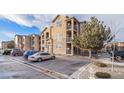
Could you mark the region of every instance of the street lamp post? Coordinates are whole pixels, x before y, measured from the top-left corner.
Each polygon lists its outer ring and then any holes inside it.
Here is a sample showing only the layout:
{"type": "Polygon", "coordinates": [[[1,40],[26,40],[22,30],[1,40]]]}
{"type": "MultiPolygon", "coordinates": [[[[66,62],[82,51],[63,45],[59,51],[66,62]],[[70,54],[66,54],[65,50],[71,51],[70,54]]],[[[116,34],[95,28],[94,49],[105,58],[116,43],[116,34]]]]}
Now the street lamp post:
{"type": "Polygon", "coordinates": [[[115,38],[113,44],[112,57],[112,71],[114,71],[114,61],[115,57],[114,59],[115,49],[115,38]]]}
{"type": "MultiPolygon", "coordinates": [[[[112,52],[112,61],[111,59],[112,65],[112,69],[110,70],[114,71],[114,60],[115,50],[116,44],[115,46],[116,40],[116,36],[120,31],[119,29],[116,33],[114,29],[114,35],[113,33],[112,37],[111,36],[109,40],[108,38],[108,42],[111,38],[113,38],[113,45],[112,49],[113,47],[112,52]]],[[[108,44],[108,43],[107,42],[107,44],[108,44]]]]}

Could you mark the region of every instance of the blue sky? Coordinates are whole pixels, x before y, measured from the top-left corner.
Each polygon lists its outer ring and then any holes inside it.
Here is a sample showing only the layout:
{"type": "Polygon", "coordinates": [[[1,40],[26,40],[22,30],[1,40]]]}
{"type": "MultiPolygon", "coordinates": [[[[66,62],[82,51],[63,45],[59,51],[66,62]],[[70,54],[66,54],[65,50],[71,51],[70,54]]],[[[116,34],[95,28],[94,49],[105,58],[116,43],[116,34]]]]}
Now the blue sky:
{"type": "MultiPolygon", "coordinates": [[[[34,33],[39,34],[44,28],[45,27],[50,25],[52,20],[53,20],[56,15],[50,14],[42,15],[44,14],[14,14],[16,15],[10,14],[12,15],[0,15],[0,41],[5,40],[9,40],[13,39],[15,34],[21,34],[25,35],[34,33]]],[[[74,16],[80,21],[89,20],[91,16],[96,16],[100,21],[104,21],[104,24],[111,27],[112,31],[117,31],[115,32],[119,31],[119,32],[116,37],[116,40],[119,41],[124,41],[124,15],[119,14],[121,15],[110,14],[112,15],[104,14],[97,15],[95,14],[68,14],[68,16],[74,16]]]]}

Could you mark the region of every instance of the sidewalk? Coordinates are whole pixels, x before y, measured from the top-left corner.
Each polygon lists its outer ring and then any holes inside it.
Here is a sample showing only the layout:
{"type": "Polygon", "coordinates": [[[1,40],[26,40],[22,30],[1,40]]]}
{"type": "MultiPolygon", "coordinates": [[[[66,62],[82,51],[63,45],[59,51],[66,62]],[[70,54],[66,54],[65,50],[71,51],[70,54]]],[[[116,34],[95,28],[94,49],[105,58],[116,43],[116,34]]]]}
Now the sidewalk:
{"type": "MultiPolygon", "coordinates": [[[[111,65],[112,63],[110,58],[100,58],[95,61],[97,61],[111,65]]],[[[124,62],[119,62],[115,61],[114,64],[114,65],[119,66],[124,66],[124,62]]]]}
{"type": "Polygon", "coordinates": [[[76,55],[72,56],[62,55],[56,55],[56,58],[67,59],[72,59],[72,60],[76,59],[77,60],[78,59],[89,60],[89,57],[87,56],[78,56],[76,55]]]}
{"type": "Polygon", "coordinates": [[[80,76],[81,74],[84,73],[84,77],[83,75],[83,79],[87,79],[89,76],[89,71],[87,71],[88,68],[89,67],[93,64],[90,63],[80,68],[69,77],[71,79],[81,79],[80,76]],[[86,72],[85,74],[84,72],[86,71],[86,72]]]}
{"type": "Polygon", "coordinates": [[[112,72],[112,63],[110,59],[111,58],[98,58],[100,59],[96,59],[96,61],[100,61],[99,62],[107,64],[107,67],[101,67],[95,66],[95,65],[91,63],[91,64],[87,66],[85,70],[83,68],[81,72],[80,70],[80,75],[77,76],[80,76],[76,78],[80,79],[78,78],[83,79],[89,79],[89,78],[91,74],[94,78],[98,79],[97,78],[94,74],[97,72],[106,72],[111,74],[111,79],[124,79],[124,63],[122,62],[123,63],[115,62],[114,63],[114,67],[112,72]],[[92,67],[92,72],[90,72],[90,70],[92,67]]]}
{"type": "Polygon", "coordinates": [[[79,69],[74,73],[70,76],[70,78],[75,79],[89,79],[90,76],[95,78],[92,79],[98,78],[94,75],[96,72],[106,72],[111,74],[112,75],[111,79],[123,79],[124,77],[124,62],[114,62],[114,70],[113,72],[111,66],[112,68],[112,63],[110,58],[101,58],[97,59],[93,59],[96,61],[100,61],[99,62],[107,64],[109,66],[102,68],[103,67],[98,67],[91,63],[82,67],[79,69]],[[92,67],[92,72],[91,70],[92,67]]]}

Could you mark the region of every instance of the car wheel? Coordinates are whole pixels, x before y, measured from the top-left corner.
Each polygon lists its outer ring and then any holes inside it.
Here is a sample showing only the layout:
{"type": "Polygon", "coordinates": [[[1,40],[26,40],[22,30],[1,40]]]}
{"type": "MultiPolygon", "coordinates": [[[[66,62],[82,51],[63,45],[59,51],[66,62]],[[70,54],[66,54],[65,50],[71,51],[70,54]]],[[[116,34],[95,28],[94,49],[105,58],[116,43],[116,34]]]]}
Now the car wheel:
{"type": "Polygon", "coordinates": [[[15,56],[18,56],[18,54],[15,54],[15,56]]]}
{"type": "Polygon", "coordinates": [[[42,58],[40,58],[39,57],[38,62],[41,62],[42,60],[42,58]]]}
{"type": "Polygon", "coordinates": [[[115,58],[120,61],[122,59],[120,58],[122,57],[118,56],[115,58]]]}

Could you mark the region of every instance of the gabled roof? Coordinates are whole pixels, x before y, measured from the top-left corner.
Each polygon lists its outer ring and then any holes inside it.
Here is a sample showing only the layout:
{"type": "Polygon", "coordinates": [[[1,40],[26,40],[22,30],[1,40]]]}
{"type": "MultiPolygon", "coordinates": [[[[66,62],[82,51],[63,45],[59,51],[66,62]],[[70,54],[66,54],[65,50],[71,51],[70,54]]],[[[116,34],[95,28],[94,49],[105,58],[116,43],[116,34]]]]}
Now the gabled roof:
{"type": "Polygon", "coordinates": [[[41,34],[47,29],[49,28],[47,27],[45,27],[41,33],[41,34]]]}
{"type": "Polygon", "coordinates": [[[53,20],[52,22],[56,22],[54,21],[61,15],[57,15],[53,20]]]}
{"type": "Polygon", "coordinates": [[[73,16],[69,18],[70,19],[68,20],[73,19],[79,23],[81,23],[73,16]]]}
{"type": "Polygon", "coordinates": [[[17,35],[14,36],[23,36],[21,35],[15,34],[17,35]]]}
{"type": "Polygon", "coordinates": [[[31,34],[28,36],[40,36],[37,34],[31,34]]]}
{"type": "MultiPolygon", "coordinates": [[[[59,14],[53,19],[52,23],[55,22],[58,17],[62,15],[60,15],[59,14]]],[[[67,18],[69,17],[65,15],[67,18]]]]}

